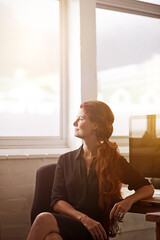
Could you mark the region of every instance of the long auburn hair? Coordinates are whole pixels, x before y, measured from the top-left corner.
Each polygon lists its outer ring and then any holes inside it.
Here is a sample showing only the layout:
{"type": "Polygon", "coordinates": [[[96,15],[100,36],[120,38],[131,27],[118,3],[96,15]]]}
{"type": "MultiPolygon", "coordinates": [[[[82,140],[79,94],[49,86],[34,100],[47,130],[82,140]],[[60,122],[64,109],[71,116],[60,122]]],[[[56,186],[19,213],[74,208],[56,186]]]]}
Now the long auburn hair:
{"type": "Polygon", "coordinates": [[[96,173],[98,177],[99,181],[99,200],[98,202],[100,207],[104,213],[104,218],[105,224],[108,229],[109,226],[109,214],[111,209],[115,202],[119,201],[121,199],[121,195],[120,188],[121,190],[120,173],[117,167],[116,161],[119,157],[118,147],[116,143],[109,141],[110,136],[111,137],[113,130],[114,115],[109,106],[103,102],[99,101],[88,101],[81,104],[80,107],[84,109],[84,110],[89,116],[90,120],[97,123],[98,127],[96,131],[97,141],[99,142],[99,146],[97,151],[96,162],[96,173]]]}

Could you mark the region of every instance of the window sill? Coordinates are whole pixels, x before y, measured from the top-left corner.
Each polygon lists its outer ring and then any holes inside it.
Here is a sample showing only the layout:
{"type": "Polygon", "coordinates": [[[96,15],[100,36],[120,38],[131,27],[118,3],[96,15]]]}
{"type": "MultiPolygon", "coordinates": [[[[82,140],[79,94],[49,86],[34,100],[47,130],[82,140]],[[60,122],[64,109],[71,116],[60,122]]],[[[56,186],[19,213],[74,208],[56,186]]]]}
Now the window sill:
{"type": "MultiPolygon", "coordinates": [[[[61,148],[45,149],[47,148],[41,149],[0,149],[0,160],[11,159],[15,160],[22,159],[56,159],[62,154],[70,151],[74,149],[69,148],[61,148]]],[[[129,148],[127,147],[122,146],[118,148],[120,152],[125,158],[128,158],[129,156],[129,148]]]]}
{"type": "Polygon", "coordinates": [[[13,160],[30,159],[56,159],[62,154],[66,152],[71,151],[71,148],[52,148],[54,149],[49,148],[49,149],[44,148],[42,149],[0,149],[0,160],[13,159],[13,160]]]}

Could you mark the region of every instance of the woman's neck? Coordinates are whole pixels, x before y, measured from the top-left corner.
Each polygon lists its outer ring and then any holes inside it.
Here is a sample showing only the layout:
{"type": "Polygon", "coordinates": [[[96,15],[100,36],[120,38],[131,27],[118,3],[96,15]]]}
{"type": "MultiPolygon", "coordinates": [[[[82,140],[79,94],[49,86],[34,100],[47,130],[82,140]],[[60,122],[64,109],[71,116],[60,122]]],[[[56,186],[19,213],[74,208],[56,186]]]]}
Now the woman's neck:
{"type": "Polygon", "coordinates": [[[95,157],[96,156],[98,144],[95,142],[94,143],[88,142],[90,143],[84,142],[83,145],[83,156],[88,157],[95,157]]]}

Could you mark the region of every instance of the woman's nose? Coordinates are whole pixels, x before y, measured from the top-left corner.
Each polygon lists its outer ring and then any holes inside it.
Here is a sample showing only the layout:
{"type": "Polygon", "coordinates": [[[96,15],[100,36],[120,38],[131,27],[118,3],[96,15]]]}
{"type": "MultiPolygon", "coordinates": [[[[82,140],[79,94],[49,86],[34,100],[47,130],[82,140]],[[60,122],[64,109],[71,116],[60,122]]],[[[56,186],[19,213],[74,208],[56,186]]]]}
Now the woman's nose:
{"type": "Polygon", "coordinates": [[[73,126],[77,126],[77,119],[73,124],[73,126]]]}

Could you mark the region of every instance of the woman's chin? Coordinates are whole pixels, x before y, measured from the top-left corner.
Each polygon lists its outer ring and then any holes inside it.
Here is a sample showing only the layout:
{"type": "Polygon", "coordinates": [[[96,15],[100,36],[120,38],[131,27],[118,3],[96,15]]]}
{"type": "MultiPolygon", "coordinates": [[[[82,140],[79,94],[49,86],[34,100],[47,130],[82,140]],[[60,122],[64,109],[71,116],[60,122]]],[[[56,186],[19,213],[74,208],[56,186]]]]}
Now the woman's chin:
{"type": "Polygon", "coordinates": [[[78,134],[78,130],[75,130],[74,132],[74,136],[78,137],[76,136],[80,135],[78,134]]]}
{"type": "Polygon", "coordinates": [[[82,138],[81,137],[77,132],[74,132],[74,136],[78,138],[82,138]]]}
{"type": "Polygon", "coordinates": [[[75,133],[74,134],[75,137],[79,137],[79,134],[75,133]]]}

